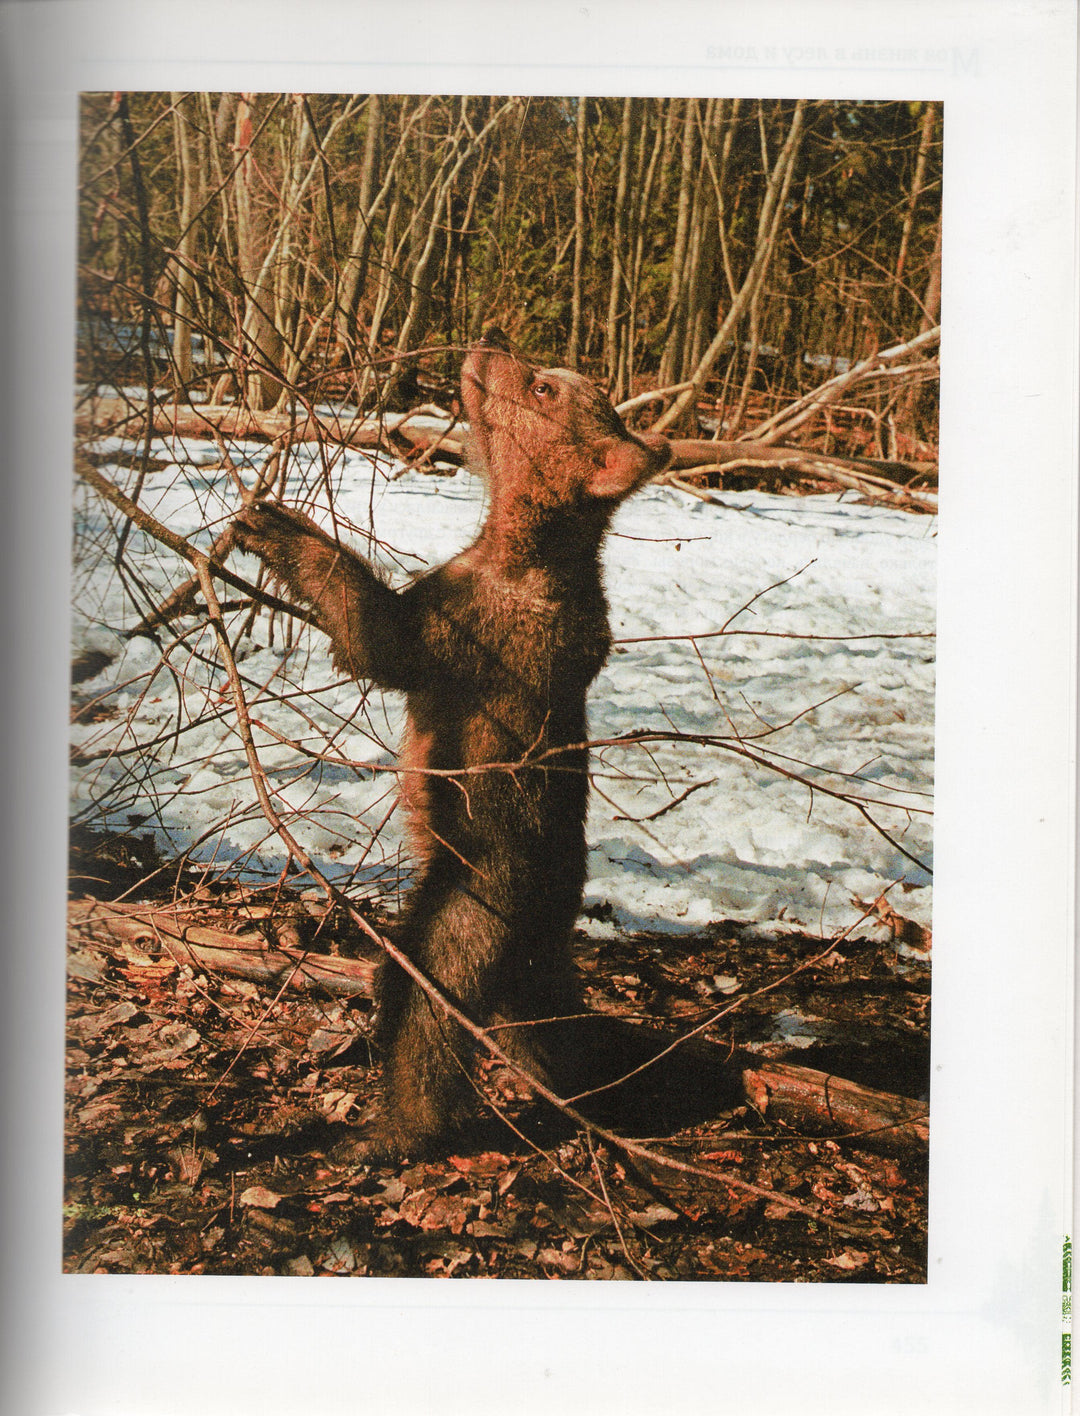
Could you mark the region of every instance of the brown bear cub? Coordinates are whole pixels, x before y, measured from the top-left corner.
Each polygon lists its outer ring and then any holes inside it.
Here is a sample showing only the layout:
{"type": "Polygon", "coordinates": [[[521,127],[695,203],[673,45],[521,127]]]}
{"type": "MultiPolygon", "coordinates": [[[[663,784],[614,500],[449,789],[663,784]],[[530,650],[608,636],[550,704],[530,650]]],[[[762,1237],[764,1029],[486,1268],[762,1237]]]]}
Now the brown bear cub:
{"type": "MultiPolygon", "coordinates": [[[[582,1012],[582,995],[570,958],[570,938],[585,886],[587,797],[586,692],[610,651],[610,636],[600,563],[600,545],[616,506],[670,460],[666,439],[632,436],[606,398],[582,376],[562,369],[539,369],[510,351],[501,332],[491,329],[466,357],[462,373],[462,393],[477,457],[488,477],[490,510],[475,542],[455,558],[395,592],[365,563],[297,512],[261,502],[249,505],[235,522],[235,545],[258,556],[290,593],[309,604],[341,670],[406,695],[408,724],[401,755],[402,792],[422,870],[411,891],[397,937],[401,948],[474,1023],[494,1028],[500,1046],[535,1074],[557,1083],[566,1076],[566,1028],[541,1022],[582,1012]]],[[[381,967],[377,996],[385,1085],[382,1118],[369,1154],[416,1157],[447,1141],[468,1114],[470,1040],[388,959],[381,967]]]]}

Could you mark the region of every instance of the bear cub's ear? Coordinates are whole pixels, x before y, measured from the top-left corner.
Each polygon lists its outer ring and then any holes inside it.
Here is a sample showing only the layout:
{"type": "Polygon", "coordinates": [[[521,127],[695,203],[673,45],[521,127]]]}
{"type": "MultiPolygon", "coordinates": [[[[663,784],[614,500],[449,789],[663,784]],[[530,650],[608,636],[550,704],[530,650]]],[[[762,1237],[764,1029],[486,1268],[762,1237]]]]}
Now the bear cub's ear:
{"type": "Polygon", "coordinates": [[[663,470],[671,460],[671,445],[663,435],[646,433],[617,440],[608,447],[602,464],[593,473],[588,485],[589,494],[600,499],[623,498],[649,478],[663,470]]]}

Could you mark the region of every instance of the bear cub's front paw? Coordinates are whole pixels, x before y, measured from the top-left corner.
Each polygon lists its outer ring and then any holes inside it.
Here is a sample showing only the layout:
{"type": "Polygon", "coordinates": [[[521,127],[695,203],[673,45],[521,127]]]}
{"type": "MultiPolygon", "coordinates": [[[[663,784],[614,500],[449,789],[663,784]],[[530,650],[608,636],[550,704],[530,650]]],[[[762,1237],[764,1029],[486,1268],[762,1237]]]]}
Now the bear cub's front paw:
{"type": "Polygon", "coordinates": [[[278,547],[285,541],[294,537],[298,529],[298,515],[275,503],[256,501],[244,507],[233,522],[233,540],[238,549],[255,554],[263,554],[278,547]]]}

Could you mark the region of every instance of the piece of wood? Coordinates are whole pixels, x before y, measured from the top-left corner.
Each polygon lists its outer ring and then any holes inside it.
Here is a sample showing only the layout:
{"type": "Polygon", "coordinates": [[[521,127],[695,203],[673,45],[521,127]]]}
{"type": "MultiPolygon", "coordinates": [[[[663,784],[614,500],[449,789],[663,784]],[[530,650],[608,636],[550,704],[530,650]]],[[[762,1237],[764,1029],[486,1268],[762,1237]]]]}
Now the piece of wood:
{"type": "Polygon", "coordinates": [[[686,467],[684,477],[671,468],[653,480],[700,496],[709,501],[716,500],[696,490],[686,478],[697,478],[713,474],[724,475],[730,472],[756,470],[769,480],[791,482],[803,478],[857,491],[866,499],[885,503],[912,511],[933,512],[937,510],[937,496],[935,492],[912,491],[904,486],[873,474],[851,472],[843,462],[822,455],[786,449],[784,458],[760,459],[742,455],[729,461],[686,467]]]}
{"type": "Polygon", "coordinates": [[[670,395],[681,393],[692,386],[691,381],[684,381],[667,387],[655,389],[638,394],[615,405],[616,411],[622,416],[629,412],[653,402],[661,402],[670,395]]]}
{"type": "Polygon", "coordinates": [[[672,439],[672,467],[677,471],[716,465],[735,465],[741,463],[758,466],[774,463],[785,464],[794,459],[810,461],[844,470],[865,478],[876,477],[901,486],[918,477],[931,475],[933,470],[924,463],[918,464],[867,458],[845,457],[820,453],[811,448],[744,440],[672,439]]]}
{"type": "Polygon", "coordinates": [[[872,1090],[830,1074],[791,1063],[769,1061],[742,1070],[742,1083],[747,1102],[763,1117],[803,1134],[850,1138],[866,1149],[889,1155],[925,1154],[929,1143],[928,1107],[925,1103],[894,1094],[872,1090]]]}
{"type": "Polygon", "coordinates": [[[349,959],[286,946],[271,947],[261,933],[241,934],[197,923],[197,912],[189,907],[103,902],[90,899],[70,902],[68,923],[76,939],[102,940],[115,944],[137,944],[204,971],[228,974],[275,988],[284,984],[292,989],[341,997],[372,996],[375,964],[371,959],[349,959]]]}
{"type": "MultiPolygon", "coordinates": [[[[189,405],[155,401],[152,430],[163,435],[173,434],[212,439],[217,432],[225,436],[277,438],[290,433],[298,441],[322,438],[361,447],[377,446],[382,438],[378,425],[363,419],[296,415],[286,412],[252,410],[238,404],[205,404],[189,405]]],[[[76,412],[76,426],[80,433],[125,435],[140,432],[146,416],[146,404],[113,396],[91,399],[76,412]]]]}
{"type": "MultiPolygon", "coordinates": [[[[445,429],[420,426],[407,422],[411,414],[389,414],[380,419],[252,410],[240,405],[185,405],[168,402],[155,402],[152,431],[163,436],[181,436],[213,440],[215,436],[271,439],[288,438],[291,442],[324,441],[362,450],[382,449],[395,455],[401,450],[423,449],[441,441],[440,453],[457,459],[464,455],[464,438],[447,436],[445,429]]],[[[113,397],[105,397],[86,402],[76,413],[76,429],[81,436],[140,436],[145,428],[146,404],[113,397]]]]}

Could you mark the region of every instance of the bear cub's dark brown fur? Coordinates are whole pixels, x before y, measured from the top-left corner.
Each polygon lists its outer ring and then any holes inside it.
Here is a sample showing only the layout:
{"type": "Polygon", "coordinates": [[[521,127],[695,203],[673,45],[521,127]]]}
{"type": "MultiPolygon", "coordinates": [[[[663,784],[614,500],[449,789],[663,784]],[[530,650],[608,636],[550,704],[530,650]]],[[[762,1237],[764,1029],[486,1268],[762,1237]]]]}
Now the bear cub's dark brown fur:
{"type": "MultiPolygon", "coordinates": [[[[398,937],[403,950],[476,1024],[496,1026],[499,1045],[536,1073],[558,1083],[566,1039],[558,1024],[537,1024],[582,1011],[581,991],[570,958],[570,937],[585,883],[587,782],[586,691],[610,651],[610,634],[600,566],[600,545],[616,505],[669,461],[666,440],[630,435],[607,399],[576,372],[536,368],[510,351],[499,331],[490,331],[466,356],[461,388],[477,456],[488,478],[490,505],[480,535],[466,551],[397,592],[385,585],[365,562],[295,511],[261,502],[250,505],[235,522],[236,545],[258,556],[290,593],[309,604],[341,670],[406,694],[408,725],[401,755],[403,793],[422,870],[410,894],[398,937]],[[424,773],[470,769],[458,778],[424,773]]],[[[468,1113],[470,1040],[431,1004],[398,966],[384,962],[377,991],[385,1080],[384,1111],[372,1152],[416,1156],[446,1141],[468,1113]]]]}

